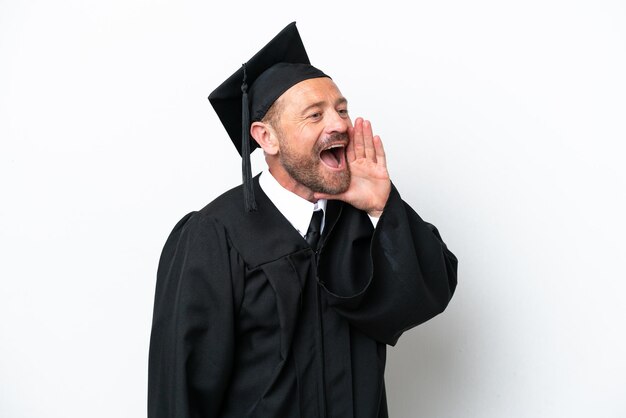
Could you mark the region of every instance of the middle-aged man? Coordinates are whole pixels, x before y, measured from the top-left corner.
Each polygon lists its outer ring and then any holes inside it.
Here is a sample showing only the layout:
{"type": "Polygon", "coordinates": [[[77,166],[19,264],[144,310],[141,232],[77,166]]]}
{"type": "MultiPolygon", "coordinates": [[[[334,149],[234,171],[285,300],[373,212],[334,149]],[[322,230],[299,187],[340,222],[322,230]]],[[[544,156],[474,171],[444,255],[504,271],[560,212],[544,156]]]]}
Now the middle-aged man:
{"type": "Polygon", "coordinates": [[[311,65],[293,22],[208,97],[243,158],[244,185],[230,190],[199,211],[188,214],[176,226],[165,244],[158,271],[149,365],[149,417],[154,418],[263,417],[387,417],[384,377],[387,344],[394,345],[402,333],[444,311],[455,289],[457,261],[432,225],[425,222],[403,201],[389,178],[383,146],[369,122],[358,117],[352,125],[346,100],[330,78],[311,65]],[[258,145],[262,148],[269,169],[251,179],[249,153],[258,145]]]}

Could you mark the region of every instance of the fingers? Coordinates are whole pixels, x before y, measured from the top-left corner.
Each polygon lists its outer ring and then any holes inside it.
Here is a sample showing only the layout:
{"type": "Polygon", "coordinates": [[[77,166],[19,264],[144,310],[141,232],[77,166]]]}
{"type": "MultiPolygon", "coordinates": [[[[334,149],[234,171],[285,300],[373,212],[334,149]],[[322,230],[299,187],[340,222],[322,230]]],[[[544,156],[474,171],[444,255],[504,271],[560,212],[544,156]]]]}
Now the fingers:
{"type": "Polygon", "coordinates": [[[352,142],[356,159],[365,158],[365,150],[363,130],[363,119],[359,117],[356,119],[354,127],[354,133],[352,142]]]}
{"type": "Polygon", "coordinates": [[[352,163],[356,158],[355,153],[355,149],[354,145],[355,141],[354,138],[355,132],[354,127],[353,127],[348,128],[349,141],[348,145],[346,149],[346,156],[348,163],[352,163]]]}
{"type": "Polygon", "coordinates": [[[370,121],[366,120],[363,123],[363,137],[365,158],[374,162],[376,162],[376,153],[374,148],[373,139],[373,134],[371,125],[370,121]]]}
{"type": "Polygon", "coordinates": [[[382,141],[378,135],[377,135],[373,137],[373,142],[376,155],[376,160],[378,164],[386,168],[387,167],[386,162],[386,157],[382,141]]]}
{"type": "MultiPolygon", "coordinates": [[[[350,162],[356,159],[367,159],[376,163],[379,150],[376,145],[370,121],[362,119],[360,117],[355,120],[354,128],[350,129],[350,143],[347,152],[348,161],[350,162]]],[[[378,141],[382,150],[382,144],[379,137],[378,141]]],[[[382,153],[384,159],[384,150],[382,153]]]]}

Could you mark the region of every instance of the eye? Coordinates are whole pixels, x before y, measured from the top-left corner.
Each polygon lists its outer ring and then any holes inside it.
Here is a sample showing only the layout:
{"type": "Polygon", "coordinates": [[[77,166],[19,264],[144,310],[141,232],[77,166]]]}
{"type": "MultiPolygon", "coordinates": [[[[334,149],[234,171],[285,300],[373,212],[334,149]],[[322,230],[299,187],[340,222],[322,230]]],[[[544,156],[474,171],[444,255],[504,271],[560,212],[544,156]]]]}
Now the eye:
{"type": "Polygon", "coordinates": [[[322,115],[321,112],[316,112],[311,114],[310,113],[309,118],[315,119],[319,119],[322,115]]]}
{"type": "Polygon", "coordinates": [[[348,115],[348,109],[339,109],[338,111],[337,109],[338,114],[342,117],[347,117],[348,115]]]}

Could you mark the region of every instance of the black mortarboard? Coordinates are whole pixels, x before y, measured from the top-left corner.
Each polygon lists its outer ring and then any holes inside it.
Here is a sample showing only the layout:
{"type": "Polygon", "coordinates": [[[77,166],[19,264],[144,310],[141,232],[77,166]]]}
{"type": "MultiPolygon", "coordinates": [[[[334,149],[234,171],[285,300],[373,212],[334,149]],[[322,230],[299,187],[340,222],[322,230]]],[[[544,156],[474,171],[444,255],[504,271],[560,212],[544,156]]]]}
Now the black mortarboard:
{"type": "Polygon", "coordinates": [[[287,90],[295,84],[310,78],[327,77],[323,72],[310,65],[306,51],[294,22],[292,22],[279,33],[247,62],[209,95],[209,100],[242,158],[242,164],[245,206],[248,211],[257,210],[251,180],[250,153],[259,145],[249,137],[250,123],[262,119],[272,104],[287,90]]]}

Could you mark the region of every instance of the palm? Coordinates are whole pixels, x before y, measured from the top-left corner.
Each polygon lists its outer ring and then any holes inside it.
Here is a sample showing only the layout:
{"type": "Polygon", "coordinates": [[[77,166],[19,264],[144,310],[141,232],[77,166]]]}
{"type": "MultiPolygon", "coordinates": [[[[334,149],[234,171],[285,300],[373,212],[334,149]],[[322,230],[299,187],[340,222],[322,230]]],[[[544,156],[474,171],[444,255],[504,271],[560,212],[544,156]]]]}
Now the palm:
{"type": "Polygon", "coordinates": [[[351,182],[347,191],[339,195],[328,195],[316,194],[317,198],[337,199],[342,200],[359,209],[366,211],[375,216],[380,215],[385,205],[391,189],[391,184],[386,165],[386,160],[382,142],[379,137],[372,134],[371,124],[357,117],[354,128],[349,129],[350,142],[346,151],[347,160],[351,173],[351,182]]]}

